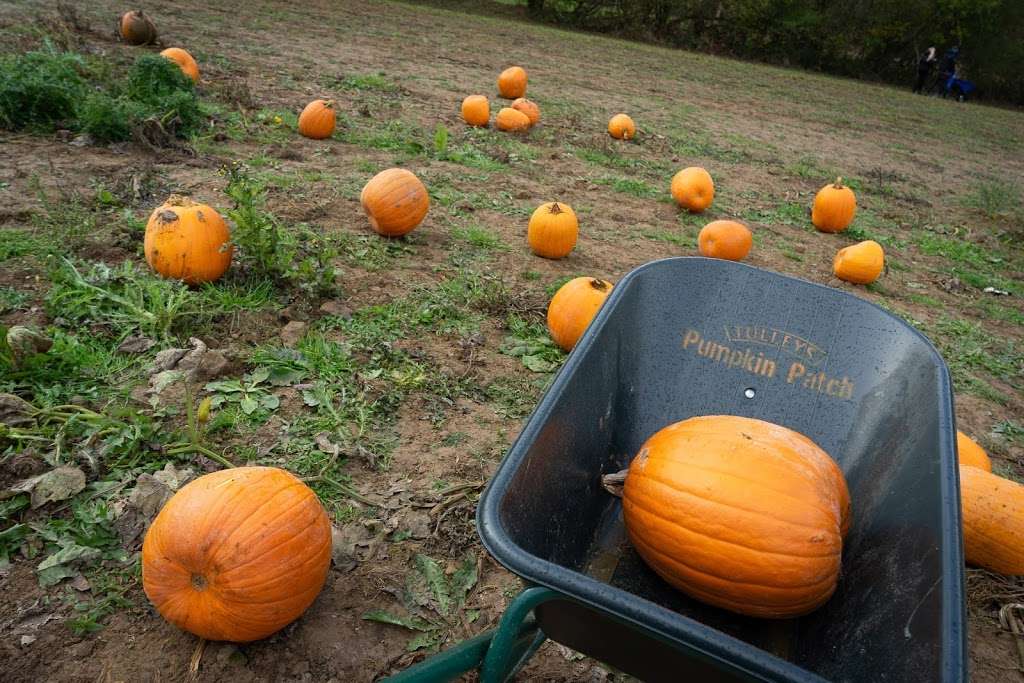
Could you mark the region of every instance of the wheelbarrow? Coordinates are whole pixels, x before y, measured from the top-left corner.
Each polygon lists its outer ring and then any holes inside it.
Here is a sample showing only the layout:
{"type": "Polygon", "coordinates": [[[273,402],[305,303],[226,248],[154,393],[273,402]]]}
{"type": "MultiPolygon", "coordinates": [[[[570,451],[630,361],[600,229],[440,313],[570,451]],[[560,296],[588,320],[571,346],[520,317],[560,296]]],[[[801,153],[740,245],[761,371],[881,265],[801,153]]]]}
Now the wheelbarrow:
{"type": "Polygon", "coordinates": [[[700,258],[673,258],[642,265],[622,279],[566,362],[499,467],[481,499],[476,517],[482,542],[493,557],[530,586],[509,604],[497,628],[434,656],[389,679],[393,681],[444,681],[477,668],[486,683],[506,681],[547,637],[645,681],[966,681],[964,583],[953,403],[947,366],[927,339],[913,328],[871,303],[841,291],[732,262],[700,258]],[[625,537],[620,500],[603,491],[600,475],[624,469],[647,437],[669,423],[704,414],[733,414],[767,420],[803,432],[838,460],[846,476],[853,504],[853,524],[845,543],[838,591],[821,609],[797,619],[769,620],[744,617],[700,603],[671,588],[642,562],[625,537]]]}

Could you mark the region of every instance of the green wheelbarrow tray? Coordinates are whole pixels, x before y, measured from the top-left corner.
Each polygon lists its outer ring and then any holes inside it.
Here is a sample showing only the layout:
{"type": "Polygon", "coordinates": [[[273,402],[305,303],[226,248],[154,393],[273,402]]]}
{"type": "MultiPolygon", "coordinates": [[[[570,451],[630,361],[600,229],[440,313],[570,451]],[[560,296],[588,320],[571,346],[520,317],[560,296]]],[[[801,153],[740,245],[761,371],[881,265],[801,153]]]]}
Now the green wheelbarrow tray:
{"type": "Polygon", "coordinates": [[[497,629],[436,656],[399,675],[396,680],[441,681],[477,667],[486,681],[504,681],[546,637],[648,681],[918,681],[966,681],[964,582],[953,403],[947,367],[927,339],[906,323],[864,300],[841,291],[735,263],[701,258],[678,258],[649,263],[631,272],[617,285],[501,463],[478,505],[477,522],[482,542],[495,559],[532,586],[513,601],[497,629]],[[648,435],[675,421],[707,414],[736,414],[781,424],[807,435],[838,461],[849,483],[854,523],[845,541],[839,589],[820,610],[793,620],[764,620],[741,616],[700,603],[671,588],[644,564],[625,538],[620,501],[602,490],[600,475],[624,469],[648,435]]]}

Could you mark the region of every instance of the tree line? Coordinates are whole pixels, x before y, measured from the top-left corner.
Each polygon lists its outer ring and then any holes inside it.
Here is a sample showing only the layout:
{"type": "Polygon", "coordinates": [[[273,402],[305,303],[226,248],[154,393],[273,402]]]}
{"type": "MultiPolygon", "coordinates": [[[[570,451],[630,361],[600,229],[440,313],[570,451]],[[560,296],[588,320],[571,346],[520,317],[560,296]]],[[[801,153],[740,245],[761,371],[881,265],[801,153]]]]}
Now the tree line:
{"type": "Polygon", "coordinates": [[[535,18],[572,27],[707,52],[823,71],[838,75],[879,80],[911,86],[918,58],[930,46],[935,46],[941,56],[948,47],[960,46],[962,76],[974,82],[984,98],[1024,105],[1024,0],[758,0],[526,0],[528,11],[535,18]]]}

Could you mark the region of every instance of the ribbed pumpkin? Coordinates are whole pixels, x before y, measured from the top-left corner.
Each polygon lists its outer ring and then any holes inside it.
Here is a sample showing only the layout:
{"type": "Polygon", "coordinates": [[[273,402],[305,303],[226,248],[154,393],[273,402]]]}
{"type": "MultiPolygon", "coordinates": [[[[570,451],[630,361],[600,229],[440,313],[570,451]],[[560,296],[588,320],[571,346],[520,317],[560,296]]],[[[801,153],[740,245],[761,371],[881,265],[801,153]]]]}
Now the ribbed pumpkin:
{"type": "Polygon", "coordinates": [[[144,251],[147,262],[157,273],[166,278],[178,279],[190,284],[214,281],[221,277],[230,265],[233,252],[229,228],[217,211],[210,207],[179,195],[172,195],[163,205],[154,210],[148,221],[144,239],[144,251]]]}
{"type": "Polygon", "coordinates": [[[499,76],[497,80],[497,85],[500,96],[509,99],[514,99],[525,97],[528,79],[526,71],[521,67],[517,66],[513,66],[504,70],[499,76]]]}
{"type": "Polygon", "coordinates": [[[178,64],[184,73],[195,82],[198,83],[200,76],[198,65],[192,56],[185,49],[174,47],[163,50],[160,55],[178,64]]]}
{"type": "Polygon", "coordinates": [[[695,213],[701,213],[710,206],[714,197],[714,183],[709,173],[701,167],[689,167],[679,171],[672,179],[670,189],[673,197],[679,206],[695,213]]]}
{"type": "Polygon", "coordinates": [[[538,105],[532,101],[525,98],[518,98],[512,103],[511,107],[516,110],[521,112],[528,117],[531,126],[537,125],[540,120],[540,111],[538,105]]]}
{"type": "Polygon", "coordinates": [[[836,589],[842,552],[843,499],[835,479],[838,468],[810,439],[789,429],[760,420],[733,416],[703,416],[685,420],[660,430],[644,443],[628,470],[623,489],[623,514],[630,541],[647,564],[668,583],[700,601],[745,615],[770,618],[787,618],[809,613],[826,602],[836,589]]]}
{"type": "Polygon", "coordinates": [[[429,210],[430,201],[426,188],[416,175],[405,169],[393,168],[378,173],[364,187],[361,193],[360,200],[373,229],[379,234],[390,237],[397,237],[407,234],[419,225],[429,210]]]}
{"type": "Polygon", "coordinates": [[[1024,575],[1024,486],[976,467],[961,465],[959,470],[965,557],[968,563],[1007,575],[1024,575]]]}
{"type": "Polygon", "coordinates": [[[572,350],[612,290],[613,285],[607,281],[588,277],[579,277],[571,280],[563,285],[550,301],[547,312],[547,325],[552,338],[567,353],[572,350]]]}
{"type": "Polygon", "coordinates": [[[884,268],[884,250],[878,243],[872,240],[868,240],[844,248],[838,251],[834,259],[833,269],[835,276],[842,280],[856,284],[869,284],[878,279],[884,268]]]}
{"type": "Polygon", "coordinates": [[[468,124],[474,126],[488,126],[490,115],[489,101],[485,96],[479,95],[473,95],[465,98],[462,103],[461,107],[461,111],[464,121],[468,124]]]}
{"type": "Polygon", "coordinates": [[[614,138],[628,140],[634,138],[636,133],[636,127],[634,121],[627,114],[621,113],[615,115],[609,120],[608,127],[609,134],[614,138]]]}
{"type": "Polygon", "coordinates": [[[752,234],[747,226],[736,221],[724,220],[709,222],[700,232],[698,238],[698,248],[700,254],[707,257],[738,261],[743,260],[748,254],[752,246],[752,234]]]}
{"type": "Polygon", "coordinates": [[[142,550],[143,590],[161,615],[171,623],[202,638],[246,643],[265,638],[291,623],[309,607],[323,587],[331,559],[331,523],[313,491],[291,473],[272,467],[239,467],[207,474],[186,485],[169,500],[147,531],[142,550]]]}
{"type": "Polygon", "coordinates": [[[118,32],[123,41],[130,45],[146,45],[154,43],[158,36],[156,26],[142,10],[125,12],[118,21],[118,32]]]}
{"type": "Polygon", "coordinates": [[[318,99],[308,103],[301,113],[298,120],[298,129],[301,135],[313,139],[324,139],[329,137],[333,134],[336,124],[336,114],[333,100],[318,99]]]}
{"type": "Polygon", "coordinates": [[[506,107],[501,109],[495,118],[495,125],[499,130],[509,132],[521,132],[529,129],[531,125],[529,117],[522,112],[510,107],[506,107]]]}
{"type": "Polygon", "coordinates": [[[848,187],[842,185],[841,178],[837,178],[836,182],[825,186],[815,196],[812,209],[812,223],[820,232],[835,233],[845,230],[851,223],[856,213],[856,200],[853,191],[848,187]]]}
{"type": "Polygon", "coordinates": [[[545,258],[559,259],[568,255],[575,246],[578,236],[578,220],[570,205],[559,202],[549,202],[541,205],[532,214],[528,224],[528,242],[534,254],[545,258]]]}
{"type": "Polygon", "coordinates": [[[957,430],[957,447],[960,465],[972,466],[991,472],[992,468],[991,460],[986,452],[979,444],[962,432],[957,430]]]}

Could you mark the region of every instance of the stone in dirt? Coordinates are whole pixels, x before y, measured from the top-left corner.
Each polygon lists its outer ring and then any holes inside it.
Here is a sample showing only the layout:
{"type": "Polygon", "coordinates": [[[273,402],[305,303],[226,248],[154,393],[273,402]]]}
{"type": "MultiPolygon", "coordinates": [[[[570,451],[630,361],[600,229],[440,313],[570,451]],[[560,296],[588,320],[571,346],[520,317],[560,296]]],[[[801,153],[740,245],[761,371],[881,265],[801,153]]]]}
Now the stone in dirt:
{"type": "Polygon", "coordinates": [[[190,468],[177,469],[173,463],[167,463],[164,469],[152,475],[146,473],[140,474],[123,509],[114,522],[114,528],[125,545],[130,547],[139,541],[143,533],[174,492],[194,477],[194,471],[190,468]]]}
{"type": "Polygon", "coordinates": [[[352,311],[350,307],[345,304],[340,300],[335,299],[326,301],[321,304],[319,309],[321,314],[326,315],[337,316],[346,319],[351,318],[352,311]]]}
{"type": "Polygon", "coordinates": [[[0,394],[0,423],[12,427],[16,427],[34,423],[32,415],[35,411],[35,407],[30,403],[12,394],[0,394]]]}
{"type": "Polygon", "coordinates": [[[135,355],[144,353],[152,348],[156,343],[155,341],[146,337],[137,335],[130,335],[115,349],[118,353],[135,355]]]}
{"type": "Polygon", "coordinates": [[[291,348],[295,347],[304,336],[308,328],[308,324],[304,322],[296,320],[292,320],[285,325],[280,332],[280,338],[285,346],[291,348]]]}

